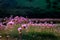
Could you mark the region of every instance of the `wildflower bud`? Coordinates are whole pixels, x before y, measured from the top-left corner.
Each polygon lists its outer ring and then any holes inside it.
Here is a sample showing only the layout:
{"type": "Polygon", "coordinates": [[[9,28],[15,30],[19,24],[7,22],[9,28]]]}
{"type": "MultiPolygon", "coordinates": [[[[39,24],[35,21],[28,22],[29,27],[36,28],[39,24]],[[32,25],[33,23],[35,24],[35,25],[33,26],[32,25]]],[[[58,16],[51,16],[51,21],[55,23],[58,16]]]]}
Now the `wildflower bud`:
{"type": "Polygon", "coordinates": [[[19,34],[20,32],[21,34],[22,29],[20,26],[18,29],[19,34]]]}
{"type": "Polygon", "coordinates": [[[24,25],[23,23],[22,28],[27,29],[27,25],[25,23],[24,25]]]}

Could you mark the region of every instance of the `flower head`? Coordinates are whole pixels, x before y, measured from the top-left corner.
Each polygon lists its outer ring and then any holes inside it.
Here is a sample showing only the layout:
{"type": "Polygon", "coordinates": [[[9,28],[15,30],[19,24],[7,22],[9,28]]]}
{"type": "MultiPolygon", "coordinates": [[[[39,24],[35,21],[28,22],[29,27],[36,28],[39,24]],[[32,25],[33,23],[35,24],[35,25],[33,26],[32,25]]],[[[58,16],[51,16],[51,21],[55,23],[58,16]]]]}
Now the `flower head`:
{"type": "Polygon", "coordinates": [[[21,26],[20,28],[19,26],[18,31],[22,30],[21,26]]]}
{"type": "Polygon", "coordinates": [[[22,28],[26,29],[25,28],[27,29],[27,24],[22,24],[22,28]]]}
{"type": "Polygon", "coordinates": [[[7,23],[7,28],[13,28],[14,26],[14,22],[11,21],[7,23]]]}
{"type": "Polygon", "coordinates": [[[21,35],[22,28],[20,27],[19,26],[18,31],[21,35]]]}
{"type": "Polygon", "coordinates": [[[12,24],[13,26],[14,22],[11,21],[6,24],[12,24]]]}

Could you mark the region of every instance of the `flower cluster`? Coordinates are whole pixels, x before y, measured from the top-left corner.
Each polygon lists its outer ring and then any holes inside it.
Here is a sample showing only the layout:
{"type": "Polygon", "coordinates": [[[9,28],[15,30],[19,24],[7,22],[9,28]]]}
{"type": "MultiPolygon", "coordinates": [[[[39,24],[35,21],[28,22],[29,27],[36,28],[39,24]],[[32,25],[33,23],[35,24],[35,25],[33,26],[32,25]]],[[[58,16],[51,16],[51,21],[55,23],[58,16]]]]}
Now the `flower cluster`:
{"type": "Polygon", "coordinates": [[[50,27],[48,28],[56,27],[56,24],[51,24],[45,23],[47,24],[41,23],[39,24],[27,24],[30,26],[34,26],[45,27],[50,27]]]}
{"type": "MultiPolygon", "coordinates": [[[[30,20],[27,18],[25,18],[21,16],[20,17],[18,16],[13,17],[13,16],[8,17],[10,18],[6,17],[4,18],[2,22],[0,22],[0,30],[2,28],[2,24],[3,26],[4,24],[6,29],[13,28],[14,28],[14,25],[17,24],[21,24],[22,29],[23,28],[26,28],[26,30],[28,26],[40,26],[43,27],[41,26],[48,27],[52,27],[57,26],[51,22],[51,24],[47,23],[38,23],[40,24],[35,23],[35,24],[30,20]]],[[[45,20],[45,19],[44,18],[44,20],[45,20]]]]}
{"type": "Polygon", "coordinates": [[[23,29],[27,29],[28,27],[28,25],[26,24],[22,24],[21,27],[18,28],[18,32],[21,33],[23,29]]]}
{"type": "Polygon", "coordinates": [[[28,19],[21,16],[20,17],[18,16],[13,17],[13,16],[8,17],[10,18],[7,17],[3,18],[0,23],[0,30],[2,27],[2,25],[4,25],[6,29],[13,28],[15,24],[23,24],[25,22],[26,24],[28,20],[26,20],[28,19]]]}

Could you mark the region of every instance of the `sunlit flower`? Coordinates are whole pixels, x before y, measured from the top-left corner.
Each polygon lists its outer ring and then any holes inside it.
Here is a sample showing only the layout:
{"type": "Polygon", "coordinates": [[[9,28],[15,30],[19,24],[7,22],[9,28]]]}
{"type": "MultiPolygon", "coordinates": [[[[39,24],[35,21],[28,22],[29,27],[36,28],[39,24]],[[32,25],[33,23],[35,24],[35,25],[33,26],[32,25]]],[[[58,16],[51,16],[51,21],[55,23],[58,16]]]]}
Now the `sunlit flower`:
{"type": "Polygon", "coordinates": [[[27,29],[28,25],[26,24],[22,24],[22,28],[27,29]]]}
{"type": "Polygon", "coordinates": [[[18,29],[19,34],[20,32],[21,34],[22,29],[20,26],[18,29]]]}
{"type": "Polygon", "coordinates": [[[14,26],[14,22],[11,21],[7,23],[7,28],[13,28],[14,26]]]}
{"type": "Polygon", "coordinates": [[[18,31],[22,30],[21,26],[20,28],[19,26],[18,31]]]}
{"type": "Polygon", "coordinates": [[[8,24],[13,25],[15,23],[11,21],[6,24],[8,24]]]}

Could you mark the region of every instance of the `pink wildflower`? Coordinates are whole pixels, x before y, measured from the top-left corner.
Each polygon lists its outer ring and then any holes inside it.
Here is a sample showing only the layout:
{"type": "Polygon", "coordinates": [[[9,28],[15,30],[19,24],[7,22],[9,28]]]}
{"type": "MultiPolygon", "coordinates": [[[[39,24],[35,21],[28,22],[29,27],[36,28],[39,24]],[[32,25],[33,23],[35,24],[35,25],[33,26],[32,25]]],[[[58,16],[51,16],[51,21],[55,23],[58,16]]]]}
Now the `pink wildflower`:
{"type": "Polygon", "coordinates": [[[14,22],[11,21],[7,23],[7,28],[13,28],[14,26],[14,22]]]}
{"type": "Polygon", "coordinates": [[[20,28],[19,26],[18,31],[22,30],[21,26],[20,28]]]}
{"type": "Polygon", "coordinates": [[[20,26],[18,29],[19,34],[21,34],[22,28],[20,26]]]}
{"type": "Polygon", "coordinates": [[[13,19],[18,19],[20,17],[18,16],[17,16],[13,19]]]}
{"type": "Polygon", "coordinates": [[[12,24],[13,26],[14,22],[11,21],[6,24],[12,24]]]}
{"type": "Polygon", "coordinates": [[[22,24],[22,28],[26,28],[27,30],[27,24],[22,24]]]}

